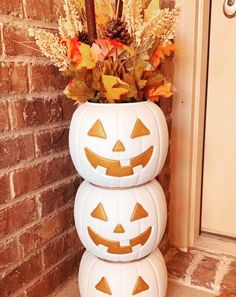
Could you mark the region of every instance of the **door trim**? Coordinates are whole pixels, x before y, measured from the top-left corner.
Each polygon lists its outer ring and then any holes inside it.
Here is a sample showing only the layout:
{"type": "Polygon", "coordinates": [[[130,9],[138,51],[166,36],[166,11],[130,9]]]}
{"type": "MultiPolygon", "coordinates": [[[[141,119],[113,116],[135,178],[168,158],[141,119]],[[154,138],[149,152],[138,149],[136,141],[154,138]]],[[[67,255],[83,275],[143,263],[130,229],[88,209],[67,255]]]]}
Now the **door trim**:
{"type": "Polygon", "coordinates": [[[177,26],[177,31],[176,42],[180,48],[177,52],[174,59],[175,68],[174,83],[177,90],[173,100],[172,122],[171,145],[171,168],[172,172],[171,185],[170,220],[169,237],[171,242],[180,249],[185,251],[196,243],[199,237],[200,229],[201,195],[204,128],[207,76],[208,46],[209,33],[210,0],[176,0],[176,5],[180,5],[182,9],[180,20],[177,26]]]}

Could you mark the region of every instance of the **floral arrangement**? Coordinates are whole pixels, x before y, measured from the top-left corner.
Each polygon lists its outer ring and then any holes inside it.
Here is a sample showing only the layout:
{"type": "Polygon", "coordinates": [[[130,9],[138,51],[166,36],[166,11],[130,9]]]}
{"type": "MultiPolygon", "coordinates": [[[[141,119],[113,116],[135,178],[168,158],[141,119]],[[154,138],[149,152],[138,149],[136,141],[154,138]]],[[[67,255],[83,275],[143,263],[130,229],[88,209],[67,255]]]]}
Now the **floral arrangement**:
{"type": "Polygon", "coordinates": [[[37,46],[44,55],[50,58],[52,62],[70,81],[64,92],[67,97],[82,103],[87,101],[105,103],[133,102],[149,100],[157,101],[160,96],[168,97],[173,94],[172,84],[164,77],[160,66],[161,60],[172,54],[176,48],[173,42],[177,18],[180,12],[180,8],[168,9],[159,9],[159,0],[118,0],[114,3],[110,0],[73,0],[64,0],[64,16],[58,19],[58,35],[39,28],[29,28],[29,35],[35,38],[37,46]]]}

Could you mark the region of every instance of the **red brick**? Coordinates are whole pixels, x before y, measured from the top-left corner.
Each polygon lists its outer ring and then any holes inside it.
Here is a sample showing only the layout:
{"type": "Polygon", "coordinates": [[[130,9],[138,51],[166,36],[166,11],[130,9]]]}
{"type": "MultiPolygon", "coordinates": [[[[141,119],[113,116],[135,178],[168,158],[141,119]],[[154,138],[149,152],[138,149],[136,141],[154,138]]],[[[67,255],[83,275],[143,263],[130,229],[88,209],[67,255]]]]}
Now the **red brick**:
{"type": "Polygon", "coordinates": [[[63,120],[63,112],[60,100],[58,98],[52,99],[46,99],[36,98],[33,100],[27,100],[23,99],[10,102],[9,104],[9,108],[11,115],[12,120],[11,121],[11,129],[18,129],[26,127],[36,126],[58,122],[63,120]]]}
{"type": "Polygon", "coordinates": [[[12,63],[9,65],[5,65],[5,64],[1,62],[0,69],[0,78],[1,76],[0,85],[0,94],[4,94],[6,95],[10,93],[25,93],[28,91],[27,78],[27,70],[26,65],[20,65],[22,64],[15,65],[12,63]]]}
{"type": "Polygon", "coordinates": [[[34,139],[33,134],[28,134],[30,135],[26,135],[20,136],[16,138],[8,138],[0,139],[0,156],[1,154],[0,163],[0,168],[3,168],[17,164],[21,161],[31,159],[35,156],[34,145],[34,139]]]}
{"type": "Polygon", "coordinates": [[[70,156],[61,158],[57,159],[54,159],[51,161],[47,163],[47,167],[45,175],[45,179],[47,183],[51,183],[56,181],[70,176],[71,175],[76,173],[76,171],[72,162],[70,156]]]}
{"type": "Polygon", "coordinates": [[[0,237],[9,234],[30,223],[34,221],[37,217],[36,205],[34,199],[24,201],[17,203],[14,205],[4,209],[0,211],[0,237]]]}
{"type": "Polygon", "coordinates": [[[9,267],[9,266],[14,264],[18,262],[16,261],[19,261],[19,257],[17,251],[17,245],[16,241],[13,240],[13,241],[3,244],[0,247],[0,270],[2,270],[9,267]]]}
{"type": "Polygon", "coordinates": [[[44,131],[42,131],[36,134],[36,138],[37,150],[38,155],[42,155],[59,151],[68,148],[68,135],[69,131],[68,128],[60,128],[56,130],[44,131]]]}
{"type": "Polygon", "coordinates": [[[31,92],[34,91],[39,91],[37,92],[45,91],[62,90],[64,89],[66,85],[66,81],[60,73],[56,67],[49,65],[30,65],[30,74],[31,76],[29,88],[31,92]]]}
{"type": "Polygon", "coordinates": [[[70,121],[72,117],[74,111],[76,110],[77,106],[74,101],[73,101],[69,99],[64,96],[59,96],[63,112],[63,118],[64,120],[68,120],[70,121]]]}
{"type": "Polygon", "coordinates": [[[6,0],[1,0],[0,10],[0,14],[10,14],[14,16],[19,16],[17,15],[22,14],[22,9],[21,0],[16,0],[12,1],[6,0]]]}
{"type": "Polygon", "coordinates": [[[44,175],[46,171],[46,163],[43,163],[38,165],[29,167],[25,167],[14,172],[13,175],[13,179],[15,196],[17,197],[21,195],[25,194],[31,191],[38,189],[43,186],[47,184],[46,183],[44,175]]]}
{"type": "Polygon", "coordinates": [[[43,0],[36,0],[38,1],[32,0],[26,0],[26,4],[25,8],[26,12],[26,17],[31,19],[38,20],[53,21],[57,21],[59,16],[61,15],[62,9],[62,4],[63,2],[59,0],[53,0],[46,2],[43,0]]]}
{"type": "Polygon", "coordinates": [[[62,212],[30,228],[23,233],[20,237],[20,241],[23,252],[26,254],[34,250],[43,245],[52,239],[73,226],[73,208],[69,207],[62,212]]]}
{"type": "Polygon", "coordinates": [[[69,156],[65,157],[51,160],[53,161],[46,162],[33,166],[20,169],[14,172],[13,177],[14,189],[16,197],[29,192],[40,188],[51,183],[64,178],[68,177],[76,172],[72,162],[69,156]]]}
{"type": "Polygon", "coordinates": [[[219,263],[219,260],[205,256],[199,263],[197,267],[194,271],[191,278],[191,283],[194,285],[196,285],[201,287],[205,287],[209,289],[213,289],[213,286],[218,263],[219,263]]]}
{"type": "Polygon", "coordinates": [[[26,284],[33,278],[40,274],[42,270],[41,265],[41,259],[40,254],[37,254],[32,256],[26,261],[7,274],[2,277],[0,284],[0,296],[3,297],[7,297],[15,292],[19,289],[25,284],[26,284]]]}
{"type": "Polygon", "coordinates": [[[79,265],[80,257],[81,259],[81,254],[80,252],[66,260],[55,268],[55,269],[51,271],[46,275],[39,281],[35,283],[28,289],[27,290],[27,297],[43,297],[47,296],[53,292],[58,286],[64,282],[72,275],[77,271],[79,265]]]}
{"type": "Polygon", "coordinates": [[[9,174],[4,174],[6,175],[1,175],[0,178],[0,204],[2,204],[9,200],[11,195],[10,192],[10,179],[9,174]]]}
{"type": "Polygon", "coordinates": [[[30,38],[28,34],[26,29],[21,28],[8,25],[7,25],[3,27],[3,40],[5,47],[5,53],[9,56],[15,56],[19,55],[30,56],[42,56],[38,49],[37,45],[35,44],[34,39],[30,38]],[[31,48],[35,48],[35,50],[33,49],[31,48]]]}
{"type": "Polygon", "coordinates": [[[228,273],[225,275],[221,285],[222,292],[223,291],[230,293],[235,293],[236,291],[236,261],[233,261],[230,266],[228,273]]]}
{"type": "Polygon", "coordinates": [[[8,105],[6,101],[0,101],[0,132],[4,131],[9,129],[9,125],[8,112],[8,105]]]}
{"type": "Polygon", "coordinates": [[[167,264],[167,267],[170,274],[175,277],[180,278],[184,278],[186,274],[186,271],[189,265],[192,261],[193,256],[191,254],[178,251],[173,257],[167,264]]]}
{"type": "Polygon", "coordinates": [[[79,185],[79,182],[80,181],[76,180],[67,184],[60,185],[59,187],[52,189],[42,193],[40,196],[41,207],[42,211],[42,216],[45,216],[49,214],[63,206],[74,199],[79,185]]]}
{"type": "Polygon", "coordinates": [[[44,263],[46,268],[54,264],[62,259],[62,258],[76,250],[81,244],[79,240],[78,236],[75,230],[74,231],[58,239],[46,246],[47,247],[43,250],[44,256],[44,263]]]}

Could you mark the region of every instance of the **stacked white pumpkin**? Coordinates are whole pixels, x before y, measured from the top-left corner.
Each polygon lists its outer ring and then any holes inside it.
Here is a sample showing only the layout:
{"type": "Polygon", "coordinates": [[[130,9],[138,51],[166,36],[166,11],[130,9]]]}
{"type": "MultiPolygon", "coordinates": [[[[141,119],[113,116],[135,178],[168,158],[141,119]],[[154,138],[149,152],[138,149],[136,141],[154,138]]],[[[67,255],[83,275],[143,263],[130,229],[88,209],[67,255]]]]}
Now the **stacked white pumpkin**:
{"type": "Polygon", "coordinates": [[[166,121],[164,115],[158,106],[150,101],[135,103],[109,104],[100,104],[86,103],[77,108],[73,116],[70,129],[70,150],[72,159],[78,172],[85,180],[79,188],[76,196],[74,212],[77,231],[82,242],[87,250],[82,258],[79,273],[79,284],[81,297],[103,297],[107,296],[122,297],[165,297],[167,286],[167,274],[164,259],[157,247],[161,240],[166,226],[167,211],[164,192],[155,178],[160,172],[164,164],[168,148],[168,133],[166,121]]]}

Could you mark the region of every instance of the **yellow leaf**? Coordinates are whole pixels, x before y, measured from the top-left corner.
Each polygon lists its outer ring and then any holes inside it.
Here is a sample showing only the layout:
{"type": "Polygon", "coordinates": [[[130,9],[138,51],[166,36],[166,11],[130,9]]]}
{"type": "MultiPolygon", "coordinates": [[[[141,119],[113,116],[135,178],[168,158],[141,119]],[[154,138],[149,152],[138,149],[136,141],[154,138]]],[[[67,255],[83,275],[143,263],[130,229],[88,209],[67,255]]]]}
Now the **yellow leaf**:
{"type": "Polygon", "coordinates": [[[167,98],[173,95],[172,88],[172,84],[170,83],[166,83],[162,85],[157,87],[153,87],[149,89],[148,90],[146,95],[148,96],[146,97],[153,101],[155,101],[159,99],[159,96],[162,96],[167,98]]]}
{"type": "Polygon", "coordinates": [[[81,102],[81,103],[93,98],[95,93],[94,90],[89,88],[83,81],[77,80],[72,80],[67,86],[64,91],[64,93],[68,98],[81,102]]]}
{"type": "Polygon", "coordinates": [[[129,85],[123,81],[119,78],[114,76],[106,75],[102,75],[102,80],[105,90],[105,94],[104,94],[109,102],[113,102],[116,100],[120,100],[122,95],[124,95],[128,93],[129,85]]]}
{"type": "Polygon", "coordinates": [[[148,6],[146,10],[145,8],[144,19],[145,21],[149,20],[153,15],[157,13],[160,8],[159,0],[151,0],[150,4],[148,6]]]}
{"type": "Polygon", "coordinates": [[[136,62],[134,69],[134,76],[136,80],[137,81],[141,80],[142,77],[145,70],[149,70],[148,69],[150,65],[148,62],[141,59],[138,59],[136,62]]]}
{"type": "Polygon", "coordinates": [[[124,74],[123,81],[129,85],[128,94],[127,92],[127,97],[130,98],[132,97],[137,98],[138,93],[138,89],[137,88],[135,79],[132,75],[128,74],[124,74]]]}
{"type": "Polygon", "coordinates": [[[93,69],[96,65],[98,59],[96,55],[89,45],[79,42],[78,42],[76,37],[74,37],[69,40],[67,44],[68,50],[68,56],[73,63],[74,61],[75,67],[78,70],[84,67],[88,68],[89,69],[93,69]]]}
{"type": "Polygon", "coordinates": [[[79,66],[79,68],[85,67],[89,69],[95,68],[96,64],[98,60],[96,55],[95,54],[91,49],[89,45],[85,44],[82,43],[80,47],[80,51],[82,55],[82,60],[79,66]]]}

